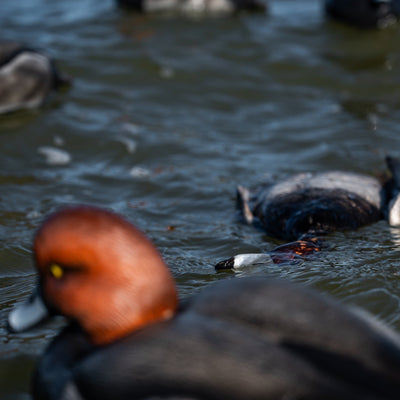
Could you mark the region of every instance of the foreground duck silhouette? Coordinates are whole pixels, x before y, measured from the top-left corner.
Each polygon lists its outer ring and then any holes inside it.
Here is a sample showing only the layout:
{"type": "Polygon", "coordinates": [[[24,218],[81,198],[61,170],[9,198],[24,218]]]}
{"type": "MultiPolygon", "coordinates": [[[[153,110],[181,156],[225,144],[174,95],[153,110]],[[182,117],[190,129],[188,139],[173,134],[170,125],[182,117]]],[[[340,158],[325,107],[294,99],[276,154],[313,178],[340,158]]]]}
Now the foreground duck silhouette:
{"type": "Polygon", "coordinates": [[[178,306],[176,287],[171,274],[156,248],[138,229],[116,214],[97,208],[81,206],[58,211],[47,219],[37,233],[34,242],[34,256],[38,274],[38,286],[27,302],[18,306],[9,316],[9,326],[16,332],[28,329],[49,315],[61,314],[71,322],[51,343],[38,363],[34,377],[33,391],[35,399],[101,400],[150,399],[170,399],[357,400],[398,399],[400,391],[400,339],[395,333],[362,312],[348,309],[329,298],[295,285],[262,277],[227,279],[214,284],[178,306]]]}
{"type": "Polygon", "coordinates": [[[54,90],[70,85],[70,80],[58,72],[53,60],[40,52],[17,42],[0,41],[0,114],[23,109],[35,108],[41,106],[53,89],[54,90]]]}
{"type": "Polygon", "coordinates": [[[334,171],[318,173],[301,173],[277,183],[268,183],[249,189],[239,186],[238,191],[238,205],[246,221],[264,229],[269,236],[290,242],[277,247],[268,254],[240,254],[218,263],[216,269],[238,268],[265,262],[271,260],[276,263],[287,262],[295,262],[314,255],[321,250],[323,245],[321,236],[337,230],[343,231],[356,229],[362,226],[376,222],[381,219],[387,219],[391,226],[400,226],[400,161],[389,156],[385,159],[391,176],[381,182],[376,178],[356,173],[334,171]]]}

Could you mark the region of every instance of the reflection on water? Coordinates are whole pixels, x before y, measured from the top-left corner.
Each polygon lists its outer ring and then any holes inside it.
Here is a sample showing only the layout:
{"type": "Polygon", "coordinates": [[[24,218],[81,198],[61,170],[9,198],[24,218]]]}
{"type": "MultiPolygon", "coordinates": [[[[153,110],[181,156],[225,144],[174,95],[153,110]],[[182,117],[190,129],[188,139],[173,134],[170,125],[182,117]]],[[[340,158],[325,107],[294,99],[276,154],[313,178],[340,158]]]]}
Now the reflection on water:
{"type": "Polygon", "coordinates": [[[390,231],[391,239],[393,243],[396,247],[394,248],[398,251],[400,251],[400,228],[398,227],[389,227],[390,231]]]}
{"type": "Polygon", "coordinates": [[[234,254],[272,250],[279,243],[252,227],[243,225],[234,211],[236,184],[251,185],[269,177],[277,179],[299,171],[320,171],[342,169],[374,175],[383,169],[386,152],[400,157],[398,127],[400,116],[398,104],[400,27],[379,31],[360,31],[324,21],[319,1],[309,0],[300,3],[293,0],[272,1],[269,15],[241,15],[230,18],[187,18],[136,15],[117,11],[112,1],[76,0],[61,2],[31,1],[3,3],[0,19],[3,34],[8,38],[29,42],[47,50],[59,61],[60,68],[75,79],[72,89],[55,97],[41,110],[0,116],[0,233],[0,305],[1,311],[0,398],[25,399],[33,360],[62,322],[46,326],[24,335],[9,334],[3,329],[6,315],[16,303],[24,299],[35,282],[31,259],[31,240],[36,227],[48,212],[63,204],[81,202],[109,207],[127,216],[154,240],[174,273],[181,297],[186,297],[217,280],[258,274],[294,280],[330,293],[346,302],[362,306],[399,330],[399,231],[388,227],[385,221],[354,231],[327,236],[328,249],[315,260],[297,265],[271,265],[243,270],[238,274],[214,272],[213,264],[234,254]]]}

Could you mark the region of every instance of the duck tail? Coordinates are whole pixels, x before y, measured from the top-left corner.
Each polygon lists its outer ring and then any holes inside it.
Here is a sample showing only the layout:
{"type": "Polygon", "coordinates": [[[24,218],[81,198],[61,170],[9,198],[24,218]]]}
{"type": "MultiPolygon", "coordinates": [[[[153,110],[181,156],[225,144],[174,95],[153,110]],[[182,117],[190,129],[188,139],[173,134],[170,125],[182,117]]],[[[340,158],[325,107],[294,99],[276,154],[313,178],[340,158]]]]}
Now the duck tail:
{"type": "Polygon", "coordinates": [[[254,220],[254,215],[251,210],[249,204],[250,197],[250,193],[248,189],[240,185],[237,188],[237,207],[241,212],[245,220],[248,224],[252,224],[254,220]]]}

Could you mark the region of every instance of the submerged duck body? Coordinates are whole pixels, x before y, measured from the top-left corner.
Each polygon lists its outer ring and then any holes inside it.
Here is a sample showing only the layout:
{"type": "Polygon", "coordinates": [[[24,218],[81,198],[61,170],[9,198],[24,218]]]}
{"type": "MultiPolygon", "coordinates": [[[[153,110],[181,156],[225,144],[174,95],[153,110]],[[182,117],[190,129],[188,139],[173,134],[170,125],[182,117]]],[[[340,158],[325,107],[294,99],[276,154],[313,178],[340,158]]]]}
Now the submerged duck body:
{"type": "Polygon", "coordinates": [[[319,235],[339,230],[347,230],[356,229],[362,226],[376,222],[386,217],[392,225],[397,223],[398,205],[396,201],[399,193],[398,177],[400,172],[399,163],[396,159],[388,157],[387,162],[392,177],[382,184],[379,180],[373,177],[351,172],[338,172],[306,173],[298,174],[275,184],[263,184],[251,190],[242,187],[238,188],[238,203],[247,222],[259,225],[271,236],[284,240],[295,240],[306,234],[319,235]]]}
{"type": "Polygon", "coordinates": [[[353,230],[386,218],[391,226],[400,226],[400,160],[387,156],[386,161],[390,176],[382,182],[373,177],[356,173],[335,171],[316,173],[300,173],[276,183],[265,183],[250,189],[239,186],[237,193],[237,204],[246,222],[262,228],[268,235],[287,242],[277,247],[268,253],[239,254],[219,262],[215,265],[216,270],[229,269],[238,269],[242,267],[268,263],[272,260],[275,264],[286,263],[295,263],[312,257],[323,248],[322,236],[335,231],[353,230]]]}
{"type": "Polygon", "coordinates": [[[354,173],[332,172],[324,173],[306,173],[293,176],[279,183],[264,187],[258,188],[251,192],[239,186],[240,205],[242,204],[247,221],[261,225],[269,235],[284,240],[296,240],[303,234],[311,232],[318,234],[339,230],[355,229],[364,225],[375,222],[382,218],[382,205],[384,201],[381,184],[374,178],[354,173]]]}
{"type": "Polygon", "coordinates": [[[21,109],[27,109],[36,108],[41,106],[52,90],[56,90],[62,86],[69,85],[69,80],[58,72],[53,60],[52,60],[44,54],[31,48],[15,42],[0,41],[0,114],[15,111],[21,109]]]}
{"type": "Polygon", "coordinates": [[[27,330],[49,313],[65,315],[71,322],[50,344],[38,363],[34,378],[34,399],[97,400],[148,399],[152,398],[175,399],[252,399],[275,400],[287,398],[301,400],[374,400],[397,399],[400,391],[400,339],[398,335],[362,312],[348,309],[329,298],[290,283],[263,278],[231,279],[216,283],[177,307],[176,289],[169,271],[156,249],[142,233],[119,216],[101,209],[89,207],[78,207],[58,212],[46,221],[36,236],[34,250],[40,283],[33,296],[9,315],[9,325],[15,331],[27,330]]]}

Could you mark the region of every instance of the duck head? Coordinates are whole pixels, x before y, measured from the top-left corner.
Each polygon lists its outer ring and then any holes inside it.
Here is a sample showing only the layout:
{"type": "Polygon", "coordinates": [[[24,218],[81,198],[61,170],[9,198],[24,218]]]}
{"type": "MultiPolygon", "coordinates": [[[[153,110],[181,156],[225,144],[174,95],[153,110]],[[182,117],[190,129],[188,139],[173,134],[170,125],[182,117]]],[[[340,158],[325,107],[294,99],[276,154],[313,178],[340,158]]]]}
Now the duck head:
{"type": "Polygon", "coordinates": [[[29,300],[15,309],[9,316],[9,325],[12,330],[19,331],[28,329],[42,320],[49,314],[60,314],[78,323],[86,333],[93,344],[100,345],[111,342],[151,323],[171,317],[175,312],[177,305],[177,292],[171,273],[157,250],[141,231],[116,214],[99,208],[84,206],[62,209],[49,217],[37,232],[34,241],[34,256],[38,274],[38,285],[29,300]]]}

